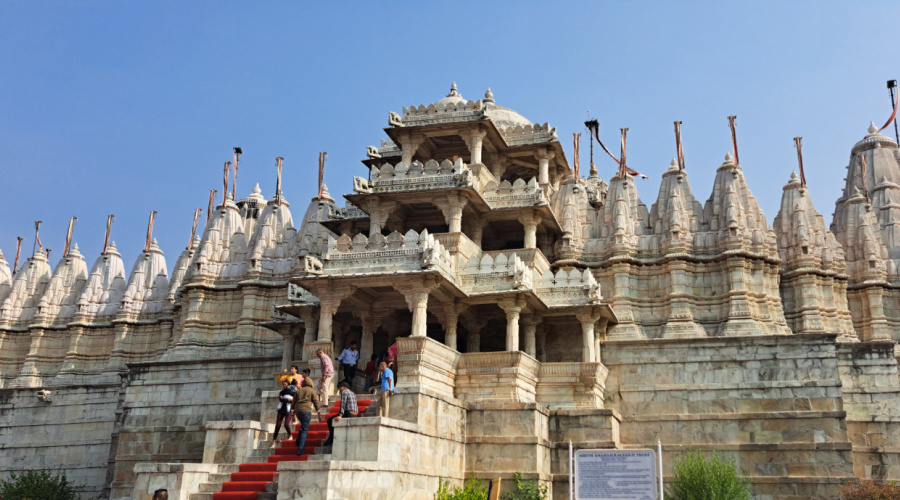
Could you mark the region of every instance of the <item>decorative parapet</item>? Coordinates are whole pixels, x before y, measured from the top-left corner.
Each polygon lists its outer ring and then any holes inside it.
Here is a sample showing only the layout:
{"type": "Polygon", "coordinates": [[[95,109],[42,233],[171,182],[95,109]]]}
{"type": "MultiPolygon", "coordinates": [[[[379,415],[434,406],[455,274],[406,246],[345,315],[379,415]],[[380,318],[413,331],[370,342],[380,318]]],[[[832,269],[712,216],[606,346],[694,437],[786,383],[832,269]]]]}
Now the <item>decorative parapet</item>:
{"type": "MultiPolygon", "coordinates": [[[[550,127],[548,123],[542,124],[534,124],[531,126],[525,126],[519,125],[500,130],[501,134],[509,146],[518,146],[549,142],[553,141],[557,139],[557,132],[555,127],[550,127]]],[[[490,117],[490,109],[487,110],[486,115],[490,117]]]]}
{"type": "Polygon", "coordinates": [[[526,290],[533,289],[533,270],[514,252],[492,254],[487,252],[481,257],[471,257],[460,270],[461,287],[470,295],[517,290],[526,290]]]}
{"type": "Polygon", "coordinates": [[[455,281],[455,275],[450,254],[434,236],[428,233],[427,229],[418,234],[412,230],[403,235],[395,231],[386,237],[377,233],[369,238],[360,233],[351,239],[348,235],[343,235],[337,239],[329,236],[327,251],[321,264],[321,275],[376,274],[391,272],[413,272],[425,269],[433,269],[438,271],[450,280],[455,281]]]}
{"type": "Polygon", "coordinates": [[[543,191],[538,184],[536,178],[532,177],[528,182],[520,178],[511,183],[507,179],[498,184],[495,182],[489,182],[484,186],[483,197],[492,209],[523,207],[530,207],[538,205],[546,205],[548,202],[543,191]]]}
{"type": "Polygon", "coordinates": [[[540,363],[529,355],[520,351],[501,351],[460,354],[456,382],[457,398],[469,403],[483,401],[496,401],[535,402],[535,395],[540,363]]]}
{"type": "Polygon", "coordinates": [[[536,400],[542,406],[553,408],[604,408],[605,386],[608,373],[608,369],[600,363],[568,362],[544,363],[540,364],[536,394],[536,400]]]}
{"type": "Polygon", "coordinates": [[[434,160],[430,160],[424,164],[414,160],[410,166],[401,161],[395,165],[386,164],[379,168],[375,166],[371,168],[369,180],[359,177],[354,177],[354,191],[358,193],[376,194],[428,190],[472,187],[472,171],[458,158],[455,162],[445,160],[439,163],[434,160]]]}
{"type": "Polygon", "coordinates": [[[549,306],[598,305],[602,299],[600,286],[588,268],[583,271],[576,269],[569,271],[560,268],[555,274],[549,270],[543,273],[540,277],[535,279],[535,293],[549,306]]]}
{"type": "Polygon", "coordinates": [[[474,101],[469,100],[464,102],[433,103],[427,106],[423,105],[406,107],[402,107],[402,116],[391,111],[389,118],[389,124],[393,127],[410,127],[449,123],[471,122],[481,120],[484,115],[482,100],[474,101]]]}

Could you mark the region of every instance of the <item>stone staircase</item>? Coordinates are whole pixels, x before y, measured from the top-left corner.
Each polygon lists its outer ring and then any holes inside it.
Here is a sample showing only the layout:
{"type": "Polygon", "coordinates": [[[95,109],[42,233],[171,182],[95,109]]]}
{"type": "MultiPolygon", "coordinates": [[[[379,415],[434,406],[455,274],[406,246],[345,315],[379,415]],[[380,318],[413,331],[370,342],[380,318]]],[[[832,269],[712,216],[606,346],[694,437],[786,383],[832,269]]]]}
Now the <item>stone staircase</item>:
{"type": "MultiPolygon", "coordinates": [[[[314,415],[309,430],[304,454],[298,456],[296,444],[297,425],[292,426],[294,430],[289,439],[279,439],[278,447],[267,437],[258,441],[256,449],[250,455],[247,462],[240,464],[220,464],[216,474],[210,474],[207,482],[199,484],[199,492],[190,494],[189,500],[275,500],[277,496],[278,482],[277,466],[280,461],[330,460],[332,447],[320,446],[328,437],[327,418],[338,413],[340,402],[339,396],[326,413],[317,420],[314,415]]],[[[357,401],[362,416],[376,416],[377,407],[372,396],[367,394],[357,394],[357,401]]]]}

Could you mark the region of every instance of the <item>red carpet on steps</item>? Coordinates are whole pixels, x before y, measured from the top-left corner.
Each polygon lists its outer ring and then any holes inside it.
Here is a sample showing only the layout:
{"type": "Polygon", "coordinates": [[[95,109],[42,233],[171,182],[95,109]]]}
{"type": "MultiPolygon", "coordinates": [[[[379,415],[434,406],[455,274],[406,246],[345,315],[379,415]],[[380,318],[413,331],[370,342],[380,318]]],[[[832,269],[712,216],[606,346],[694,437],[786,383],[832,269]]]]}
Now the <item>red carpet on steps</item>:
{"type": "MultiPolygon", "coordinates": [[[[329,410],[328,414],[318,421],[311,422],[303,455],[297,455],[296,433],[298,425],[291,426],[294,431],[290,439],[283,440],[280,447],[274,449],[274,453],[268,457],[267,462],[259,463],[244,463],[239,466],[239,472],[232,473],[229,481],[222,484],[222,491],[213,494],[214,500],[257,500],[257,493],[266,491],[267,484],[273,482],[277,469],[278,461],[307,461],[310,454],[315,454],[315,448],[320,446],[328,437],[327,418],[336,414],[340,403],[339,398],[329,410]]],[[[359,412],[364,412],[371,403],[371,400],[358,400],[359,412]]]]}

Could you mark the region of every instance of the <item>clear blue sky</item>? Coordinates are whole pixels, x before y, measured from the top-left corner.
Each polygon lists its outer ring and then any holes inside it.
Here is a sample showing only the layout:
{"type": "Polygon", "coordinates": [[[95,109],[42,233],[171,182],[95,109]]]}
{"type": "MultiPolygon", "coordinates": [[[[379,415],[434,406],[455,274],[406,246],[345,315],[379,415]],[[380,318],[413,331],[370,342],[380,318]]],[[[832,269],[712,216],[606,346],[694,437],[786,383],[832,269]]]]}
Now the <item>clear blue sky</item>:
{"type": "MultiPolygon", "coordinates": [[[[726,116],[737,114],[740,158],[753,191],[771,223],[778,209],[782,189],[797,161],[791,137],[803,136],[807,175],[813,199],[829,224],[852,145],[863,136],[870,119],[883,124],[890,112],[885,80],[900,77],[898,62],[900,2],[667,2],[166,2],[40,2],[4,0],[0,2],[0,166],[3,188],[0,248],[12,262],[17,234],[27,237],[23,258],[31,252],[34,219],[43,219],[42,240],[60,258],[68,216],[79,216],[74,235],[90,265],[101,250],[106,214],[117,214],[112,234],[129,268],[142,248],[149,210],[158,210],[155,233],[171,265],[188,240],[193,208],[206,208],[209,188],[221,189],[222,162],[230,159],[232,145],[244,148],[237,187],[242,198],[258,181],[267,199],[274,193],[276,155],[285,157],[284,191],[298,220],[315,191],[317,151],[328,150],[327,185],[334,196],[352,191],[352,175],[364,175],[365,147],[382,139],[389,111],[440,99],[454,79],[465,97],[478,100],[491,85],[497,104],[515,109],[533,121],[555,125],[571,159],[571,132],[582,131],[587,108],[600,120],[602,136],[615,145],[619,127],[629,126],[629,165],[652,178],[638,183],[641,197],[648,207],[656,200],[660,177],[674,154],[673,120],[682,119],[687,168],[696,197],[703,203],[709,196],[715,170],[730,147],[726,116]]],[[[610,160],[597,156],[602,176],[609,178],[614,170],[610,160]]]]}

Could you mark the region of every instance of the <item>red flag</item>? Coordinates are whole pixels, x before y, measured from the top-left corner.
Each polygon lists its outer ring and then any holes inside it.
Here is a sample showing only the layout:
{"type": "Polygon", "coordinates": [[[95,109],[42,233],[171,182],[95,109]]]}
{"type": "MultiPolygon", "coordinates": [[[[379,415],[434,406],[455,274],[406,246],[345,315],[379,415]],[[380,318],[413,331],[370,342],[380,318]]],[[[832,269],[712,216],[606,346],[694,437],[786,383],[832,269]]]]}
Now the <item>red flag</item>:
{"type": "Polygon", "coordinates": [[[685,168],[684,156],[681,135],[681,129],[682,121],[675,121],[676,148],[676,152],[679,170],[684,170],[685,168]]]}
{"type": "Polygon", "coordinates": [[[887,127],[895,120],[898,110],[898,105],[900,105],[900,92],[898,92],[896,98],[892,114],[889,119],[884,125],[884,126],[879,129],[879,132],[887,127]]]}
{"type": "Polygon", "coordinates": [[[728,117],[733,149],[734,162],[736,166],[740,166],[736,139],[736,129],[735,124],[736,116],[733,115],[728,117]]]}
{"type": "Polygon", "coordinates": [[[806,181],[805,177],[803,161],[802,156],[802,148],[801,143],[802,137],[795,137],[794,140],[797,151],[798,157],[798,162],[800,173],[801,184],[806,187],[806,181]]]}
{"type": "Polygon", "coordinates": [[[581,133],[573,133],[574,148],[573,159],[574,172],[574,176],[577,182],[580,182],[580,155],[579,157],[580,152],[579,145],[581,133]]]}
{"type": "Polygon", "coordinates": [[[202,209],[199,208],[195,209],[192,229],[188,247],[187,248],[188,250],[191,249],[193,242],[195,236],[198,223],[199,215],[202,211],[202,209]]]}

